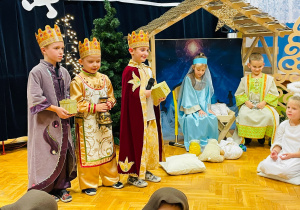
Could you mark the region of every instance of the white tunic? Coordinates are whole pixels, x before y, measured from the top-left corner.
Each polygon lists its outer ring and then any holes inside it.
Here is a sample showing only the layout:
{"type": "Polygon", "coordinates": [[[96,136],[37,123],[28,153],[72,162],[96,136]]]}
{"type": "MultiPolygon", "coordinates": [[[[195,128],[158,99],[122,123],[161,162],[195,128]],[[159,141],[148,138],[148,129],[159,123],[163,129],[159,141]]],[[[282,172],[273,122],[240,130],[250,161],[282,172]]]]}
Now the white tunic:
{"type": "Polygon", "coordinates": [[[300,158],[292,158],[285,160],[280,159],[280,155],[287,153],[294,153],[299,152],[300,146],[300,125],[296,126],[291,126],[288,119],[287,121],[282,122],[278,128],[276,132],[275,141],[271,148],[271,152],[275,145],[279,145],[282,149],[278,155],[278,159],[275,161],[269,156],[259,164],[257,170],[266,174],[267,175],[277,176],[284,179],[290,179],[300,175],[300,158]]]}

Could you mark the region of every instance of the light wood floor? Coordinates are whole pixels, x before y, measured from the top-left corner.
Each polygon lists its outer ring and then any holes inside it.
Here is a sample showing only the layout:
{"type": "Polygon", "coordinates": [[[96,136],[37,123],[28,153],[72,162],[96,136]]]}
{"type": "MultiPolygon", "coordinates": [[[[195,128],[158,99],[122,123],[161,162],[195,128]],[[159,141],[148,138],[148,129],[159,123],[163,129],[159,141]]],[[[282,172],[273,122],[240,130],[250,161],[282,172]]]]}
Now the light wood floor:
{"type": "MultiPolygon", "coordinates": [[[[300,186],[293,185],[261,177],[256,174],[257,164],[269,154],[269,145],[260,146],[257,142],[252,142],[240,159],[236,160],[226,160],[222,163],[205,163],[207,169],[204,173],[176,176],[168,176],[162,168],[152,171],[163,178],[160,183],[149,183],[148,187],[144,188],[137,188],[126,184],[124,188],[119,190],[108,187],[99,187],[96,196],[89,196],[80,192],[77,178],[72,183],[72,187],[70,191],[73,197],[73,201],[69,203],[58,202],[59,209],[70,210],[82,209],[125,210],[140,210],[146,203],[153,192],[159,188],[169,186],[174,187],[184,192],[188,198],[191,210],[202,209],[278,209],[300,209],[300,186]]],[[[6,152],[6,155],[0,155],[0,207],[4,205],[12,203],[19,199],[26,192],[27,186],[27,148],[22,148],[15,150],[6,152]]],[[[181,148],[168,146],[166,142],[166,157],[185,153],[185,150],[181,148]]],[[[126,182],[126,177],[121,177],[122,182],[126,182]]]]}

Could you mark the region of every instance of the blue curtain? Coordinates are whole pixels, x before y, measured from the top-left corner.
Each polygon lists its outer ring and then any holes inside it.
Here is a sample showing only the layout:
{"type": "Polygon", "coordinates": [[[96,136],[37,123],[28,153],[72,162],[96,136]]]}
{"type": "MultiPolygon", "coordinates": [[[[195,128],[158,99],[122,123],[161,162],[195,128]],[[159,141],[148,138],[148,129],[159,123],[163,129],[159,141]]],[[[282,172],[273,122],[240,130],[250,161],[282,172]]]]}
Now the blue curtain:
{"type": "MultiPolygon", "coordinates": [[[[91,2],[65,1],[61,0],[57,3],[51,4],[58,12],[57,18],[52,19],[48,19],[46,15],[48,10],[45,6],[39,7],[35,7],[30,11],[24,10],[21,4],[21,0],[1,0],[0,3],[0,141],[27,135],[27,95],[26,91],[28,74],[33,67],[38,64],[42,56],[35,38],[34,34],[40,28],[44,29],[45,25],[49,25],[53,27],[55,20],[63,17],[67,14],[73,15],[76,18],[71,23],[78,36],[78,40],[82,40],[87,37],[90,37],[94,19],[103,17],[106,13],[103,6],[103,2],[91,2]]],[[[172,39],[185,38],[214,38],[227,37],[222,31],[214,32],[218,20],[206,11],[201,9],[162,32],[157,35],[156,38],[172,39]]],[[[117,18],[122,22],[118,29],[125,35],[138,28],[149,23],[152,20],[159,17],[170,8],[166,7],[160,7],[111,2],[111,4],[117,11],[117,18]]],[[[165,3],[169,1],[152,1],[165,3]]],[[[28,1],[33,3],[33,0],[28,1]]]]}

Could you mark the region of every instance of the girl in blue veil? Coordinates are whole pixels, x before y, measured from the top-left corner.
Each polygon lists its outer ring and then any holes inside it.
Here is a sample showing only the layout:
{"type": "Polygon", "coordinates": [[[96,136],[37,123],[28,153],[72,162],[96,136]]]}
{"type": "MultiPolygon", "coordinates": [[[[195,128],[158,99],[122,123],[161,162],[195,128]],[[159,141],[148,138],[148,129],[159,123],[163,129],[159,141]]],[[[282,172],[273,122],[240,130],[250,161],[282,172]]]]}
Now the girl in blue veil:
{"type": "Polygon", "coordinates": [[[184,136],[184,144],[187,151],[189,151],[189,145],[191,140],[200,140],[201,151],[203,151],[207,143],[208,139],[218,139],[218,121],[216,115],[211,111],[210,107],[211,103],[211,99],[214,93],[214,89],[212,83],[211,75],[207,63],[207,59],[204,54],[205,53],[200,53],[200,55],[196,56],[193,61],[193,64],[184,79],[181,86],[180,92],[178,98],[178,115],[179,123],[183,132],[184,136]]]}

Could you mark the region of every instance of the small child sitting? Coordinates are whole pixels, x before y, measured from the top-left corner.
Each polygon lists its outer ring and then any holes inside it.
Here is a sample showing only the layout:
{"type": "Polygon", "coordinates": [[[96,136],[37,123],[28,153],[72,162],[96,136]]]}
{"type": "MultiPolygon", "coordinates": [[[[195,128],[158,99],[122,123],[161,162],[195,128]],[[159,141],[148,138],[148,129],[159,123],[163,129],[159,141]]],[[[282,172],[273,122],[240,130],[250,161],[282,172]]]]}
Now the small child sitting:
{"type": "Polygon", "coordinates": [[[239,143],[249,144],[252,139],[258,139],[259,143],[264,144],[265,140],[265,136],[273,138],[275,133],[275,129],[279,121],[279,116],[276,110],[274,109],[277,105],[279,94],[273,77],[262,73],[264,62],[262,55],[258,53],[252,53],[249,58],[248,66],[251,70],[252,73],[242,78],[238,88],[235,94],[236,104],[240,108],[236,122],[237,129],[233,138],[239,143]]]}
{"type": "Polygon", "coordinates": [[[288,99],[286,112],[288,119],[281,123],[277,129],[274,143],[271,148],[271,154],[264,160],[258,165],[257,171],[270,176],[275,179],[277,178],[280,179],[288,180],[298,176],[300,176],[300,133],[300,95],[295,95],[288,99]]]}

